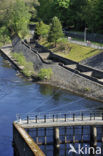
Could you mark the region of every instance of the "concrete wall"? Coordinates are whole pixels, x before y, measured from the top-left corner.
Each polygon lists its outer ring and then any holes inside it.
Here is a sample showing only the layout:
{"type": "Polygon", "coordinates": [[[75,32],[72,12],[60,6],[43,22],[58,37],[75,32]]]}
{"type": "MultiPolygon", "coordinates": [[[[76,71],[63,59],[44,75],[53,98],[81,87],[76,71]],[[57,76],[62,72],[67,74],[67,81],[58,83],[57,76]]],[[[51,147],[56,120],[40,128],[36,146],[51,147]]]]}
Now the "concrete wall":
{"type": "MultiPolygon", "coordinates": [[[[60,63],[61,62],[65,65],[69,65],[74,64],[78,65],[76,66],[76,70],[78,70],[80,72],[87,72],[92,71],[92,73],[91,77],[102,79],[103,77],[103,71],[102,70],[98,70],[92,67],[78,63],[78,62],[70,60],[71,59],[67,59],[57,55],[51,52],[49,58],[50,59],[54,60],[55,61],[60,63]]],[[[75,72],[75,70],[68,68],[66,69],[68,69],[74,72],[75,72]]],[[[90,78],[93,80],[96,80],[94,79],[90,78]]]]}
{"type": "Polygon", "coordinates": [[[33,139],[29,136],[25,130],[18,125],[14,123],[13,126],[13,138],[14,154],[16,156],[45,156],[45,155],[40,149],[37,144],[34,143],[33,139]]]}
{"type": "Polygon", "coordinates": [[[65,64],[65,65],[78,64],[78,63],[69,59],[64,58],[51,52],[49,56],[49,59],[51,59],[56,62],[61,62],[65,64]]]}

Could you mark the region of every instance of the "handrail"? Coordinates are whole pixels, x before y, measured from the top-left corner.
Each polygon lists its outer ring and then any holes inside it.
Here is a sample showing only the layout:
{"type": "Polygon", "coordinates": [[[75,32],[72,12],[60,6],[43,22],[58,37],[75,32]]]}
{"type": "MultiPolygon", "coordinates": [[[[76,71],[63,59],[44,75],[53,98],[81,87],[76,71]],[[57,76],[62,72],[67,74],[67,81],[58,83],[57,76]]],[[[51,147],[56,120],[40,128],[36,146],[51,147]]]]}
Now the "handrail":
{"type": "Polygon", "coordinates": [[[18,114],[16,115],[17,121],[15,121],[21,123],[21,122],[25,124],[26,123],[30,123],[30,122],[39,124],[42,123],[46,123],[61,122],[68,122],[73,121],[71,122],[75,121],[73,122],[78,121],[89,121],[93,120],[102,121],[103,119],[103,111],[99,111],[91,110],[93,111],[89,110],[91,111],[80,111],[64,112],[54,112],[56,113],[50,112],[46,114],[47,113],[32,113],[28,114],[24,115],[26,114],[20,114],[22,115],[18,114]]]}

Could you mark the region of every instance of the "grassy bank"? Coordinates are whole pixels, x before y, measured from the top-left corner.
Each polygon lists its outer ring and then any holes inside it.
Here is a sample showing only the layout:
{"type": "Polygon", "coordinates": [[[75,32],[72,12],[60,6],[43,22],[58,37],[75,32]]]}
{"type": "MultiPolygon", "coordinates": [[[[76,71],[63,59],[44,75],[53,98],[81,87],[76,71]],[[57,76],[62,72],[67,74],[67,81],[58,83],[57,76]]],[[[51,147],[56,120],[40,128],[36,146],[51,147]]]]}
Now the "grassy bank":
{"type": "Polygon", "coordinates": [[[55,47],[54,48],[53,43],[48,43],[46,39],[43,39],[39,41],[40,44],[46,47],[55,53],[66,58],[68,58],[75,61],[79,62],[83,60],[93,56],[97,54],[98,54],[103,51],[103,50],[94,49],[89,47],[79,45],[71,43],[70,44],[67,40],[63,41],[65,40],[61,41],[63,40],[57,42],[57,46],[55,47]]]}
{"type": "Polygon", "coordinates": [[[29,77],[35,73],[34,71],[33,64],[32,62],[27,62],[23,54],[21,53],[11,53],[11,55],[17,62],[21,67],[22,65],[22,71],[25,75],[29,77]]]}

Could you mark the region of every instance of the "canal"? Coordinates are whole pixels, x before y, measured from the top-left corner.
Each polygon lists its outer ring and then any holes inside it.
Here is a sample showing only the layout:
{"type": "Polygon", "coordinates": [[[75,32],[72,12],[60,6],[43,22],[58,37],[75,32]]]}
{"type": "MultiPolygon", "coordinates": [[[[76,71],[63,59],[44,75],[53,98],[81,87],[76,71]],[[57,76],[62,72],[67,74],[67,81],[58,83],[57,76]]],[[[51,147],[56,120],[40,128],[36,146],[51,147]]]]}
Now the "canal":
{"type": "Polygon", "coordinates": [[[44,112],[49,112],[64,111],[85,110],[95,109],[96,110],[103,109],[103,103],[92,101],[76,95],[74,95],[66,91],[57,88],[51,87],[48,85],[41,85],[34,83],[29,82],[24,79],[21,77],[17,76],[17,72],[11,67],[7,61],[5,61],[0,55],[0,156],[13,156],[12,141],[12,122],[17,119],[16,118],[16,114],[19,113],[23,113],[44,112]]]}

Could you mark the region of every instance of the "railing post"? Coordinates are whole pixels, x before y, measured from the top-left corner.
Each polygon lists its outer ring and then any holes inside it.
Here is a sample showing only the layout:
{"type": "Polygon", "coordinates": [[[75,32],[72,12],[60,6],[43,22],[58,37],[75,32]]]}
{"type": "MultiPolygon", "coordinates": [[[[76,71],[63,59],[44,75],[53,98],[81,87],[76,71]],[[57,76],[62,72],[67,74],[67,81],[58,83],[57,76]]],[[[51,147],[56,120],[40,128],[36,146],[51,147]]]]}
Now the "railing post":
{"type": "Polygon", "coordinates": [[[19,114],[19,123],[21,123],[21,118],[19,114]]]}
{"type": "Polygon", "coordinates": [[[58,120],[58,113],[56,116],[57,122],[58,120]]]}
{"type": "Polygon", "coordinates": [[[35,117],[35,118],[37,124],[37,114],[35,117]]]}
{"type": "Polygon", "coordinates": [[[82,122],[83,120],[83,114],[82,112],[81,116],[82,122]]]}
{"type": "Polygon", "coordinates": [[[73,121],[75,121],[75,114],[73,112],[73,121]]]}
{"type": "Polygon", "coordinates": [[[102,121],[103,119],[103,112],[102,114],[102,121]]]}
{"type": "Polygon", "coordinates": [[[54,114],[53,116],[53,123],[54,121],[54,114]]]}
{"type": "Polygon", "coordinates": [[[90,120],[92,120],[92,113],[90,113],[90,120]]]}
{"type": "Polygon", "coordinates": [[[66,114],[64,114],[65,120],[66,123],[66,114]]]}
{"type": "Polygon", "coordinates": [[[27,124],[29,124],[29,116],[27,114],[27,124]]]}
{"type": "Polygon", "coordinates": [[[44,115],[44,123],[46,123],[46,115],[44,115]]]}
{"type": "Polygon", "coordinates": [[[95,112],[94,114],[94,121],[95,119],[95,112]]]}

